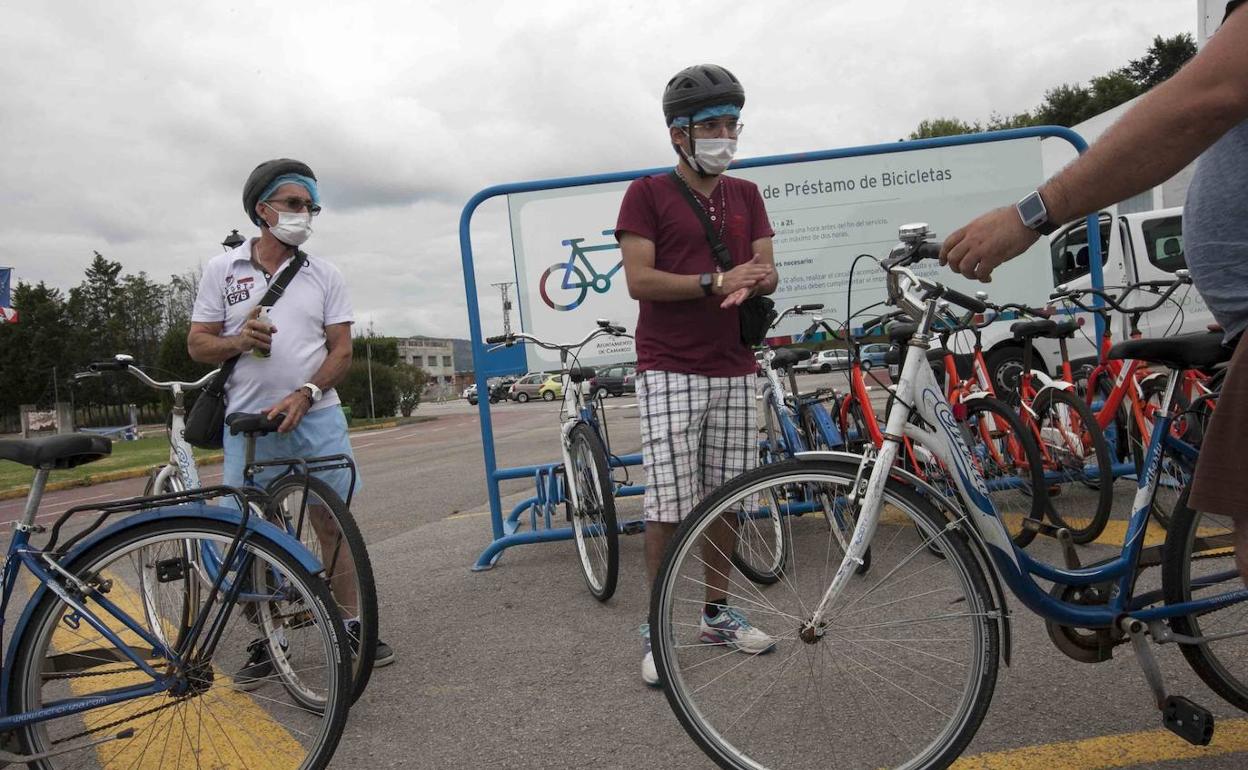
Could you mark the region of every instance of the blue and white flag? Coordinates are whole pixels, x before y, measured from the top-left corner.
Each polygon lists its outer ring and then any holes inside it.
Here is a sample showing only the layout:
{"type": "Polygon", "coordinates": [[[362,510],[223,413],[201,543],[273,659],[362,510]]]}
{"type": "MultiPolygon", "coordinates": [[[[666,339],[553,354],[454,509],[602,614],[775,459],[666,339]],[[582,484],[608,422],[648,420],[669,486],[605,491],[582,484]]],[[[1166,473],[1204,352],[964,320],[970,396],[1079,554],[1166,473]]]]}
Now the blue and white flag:
{"type": "Polygon", "coordinates": [[[10,283],[12,268],[0,267],[0,308],[7,308],[11,307],[11,300],[10,283]]]}

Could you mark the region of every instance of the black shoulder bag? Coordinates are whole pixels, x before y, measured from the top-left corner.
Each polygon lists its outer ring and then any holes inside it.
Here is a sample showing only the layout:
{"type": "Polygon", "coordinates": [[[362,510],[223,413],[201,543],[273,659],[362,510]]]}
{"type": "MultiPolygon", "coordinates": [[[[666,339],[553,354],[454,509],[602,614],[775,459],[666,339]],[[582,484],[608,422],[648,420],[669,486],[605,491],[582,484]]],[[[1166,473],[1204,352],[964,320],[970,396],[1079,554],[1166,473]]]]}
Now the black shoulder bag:
{"type": "MultiPolygon", "coordinates": [[[[774,303],[769,297],[759,295],[749,298],[739,306],[739,328],[741,342],[748,348],[756,347],[762,343],[777,316],[774,303]]],[[[734,267],[732,257],[728,249],[719,238],[706,212],[694,197],[692,192],[676,172],[672,171],[670,175],[702,224],[714,259],[722,271],[727,272],[734,267]]]]}
{"type": "MultiPolygon", "coordinates": [[[[215,377],[209,382],[198,396],[187,417],[183,436],[192,446],[204,449],[220,449],[223,445],[225,414],[225,386],[241,355],[239,354],[224,362],[215,377]]],[[[284,293],[287,286],[307,259],[301,250],[296,249],[294,259],[269,287],[258,305],[267,307],[272,306],[284,293]]]]}

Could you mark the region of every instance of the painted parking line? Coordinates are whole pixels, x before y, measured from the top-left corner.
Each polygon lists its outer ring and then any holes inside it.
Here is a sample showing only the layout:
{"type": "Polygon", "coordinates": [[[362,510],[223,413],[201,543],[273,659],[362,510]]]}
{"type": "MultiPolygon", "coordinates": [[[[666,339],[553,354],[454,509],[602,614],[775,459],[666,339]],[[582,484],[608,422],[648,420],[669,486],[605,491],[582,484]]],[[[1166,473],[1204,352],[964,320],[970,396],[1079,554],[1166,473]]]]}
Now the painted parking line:
{"type": "MultiPolygon", "coordinates": [[[[143,714],[169,697],[164,694],[122,702],[112,707],[88,711],[81,715],[87,729],[103,730],[107,726],[121,721],[136,732],[132,738],[107,742],[94,748],[103,770],[160,770],[176,757],[179,767],[183,756],[191,757],[198,767],[202,760],[221,770],[256,770],[289,764],[289,757],[303,753],[299,742],[249,694],[231,689],[231,676],[214,668],[217,685],[200,697],[205,699],[205,705],[181,714],[179,709],[143,714]],[[245,730],[230,729],[212,713],[219,709],[246,726],[245,730]],[[234,756],[221,757],[226,748],[234,756]],[[158,751],[156,742],[164,742],[158,751]]],[[[77,697],[88,697],[115,688],[129,687],[150,682],[148,676],[128,662],[116,665],[117,673],[107,673],[109,664],[98,666],[95,675],[69,679],[70,687],[77,697]]],[[[101,634],[84,622],[76,630],[60,623],[52,634],[52,646],[61,654],[113,648],[101,634]]],[[[147,615],[138,596],[124,580],[114,579],[108,597],[127,615],[141,621],[147,615]]],[[[142,649],[141,639],[108,613],[100,612],[99,616],[122,641],[136,649],[142,649]]],[[[175,628],[162,618],[167,636],[172,636],[175,628]]],[[[35,581],[27,576],[25,582],[33,590],[35,581]]]]}
{"type": "Polygon", "coordinates": [[[960,759],[951,766],[955,770],[1033,770],[1059,768],[1066,770],[1101,770],[1145,765],[1152,766],[1162,762],[1205,758],[1248,751],[1248,718],[1218,722],[1211,745],[1203,747],[1191,745],[1164,729],[1122,734],[988,753],[960,759]]]}

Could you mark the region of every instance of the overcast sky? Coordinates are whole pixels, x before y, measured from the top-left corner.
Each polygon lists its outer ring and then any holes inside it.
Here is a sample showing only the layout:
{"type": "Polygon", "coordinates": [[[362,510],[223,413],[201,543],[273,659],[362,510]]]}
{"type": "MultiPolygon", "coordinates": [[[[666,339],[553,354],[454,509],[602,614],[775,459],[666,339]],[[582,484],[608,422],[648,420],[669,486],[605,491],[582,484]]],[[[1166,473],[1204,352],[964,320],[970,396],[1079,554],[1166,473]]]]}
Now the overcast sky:
{"type": "MultiPolygon", "coordinates": [[[[492,184],[651,167],[672,162],[659,105],[662,87],[679,68],[706,60],[726,65],[747,87],[740,158],[866,144],[903,138],[923,118],[945,115],[974,119],[1033,108],[1051,85],[1089,80],[1142,55],[1154,36],[1196,31],[1196,0],[1029,0],[948,0],[712,3],[634,2],[295,2],[291,3],[31,1],[0,3],[0,265],[14,266],[17,279],[68,288],[80,282],[93,250],[162,282],[213,257],[231,227],[254,235],[240,202],[242,181],[258,162],[281,155],[305,160],[318,174],[325,209],[305,250],[334,260],[345,272],[360,325],[373,321],[378,334],[468,336],[457,231],[460,212],[471,194],[492,184]]],[[[504,206],[483,206],[473,231],[486,330],[500,328],[498,303],[488,283],[513,278],[504,206]]]]}

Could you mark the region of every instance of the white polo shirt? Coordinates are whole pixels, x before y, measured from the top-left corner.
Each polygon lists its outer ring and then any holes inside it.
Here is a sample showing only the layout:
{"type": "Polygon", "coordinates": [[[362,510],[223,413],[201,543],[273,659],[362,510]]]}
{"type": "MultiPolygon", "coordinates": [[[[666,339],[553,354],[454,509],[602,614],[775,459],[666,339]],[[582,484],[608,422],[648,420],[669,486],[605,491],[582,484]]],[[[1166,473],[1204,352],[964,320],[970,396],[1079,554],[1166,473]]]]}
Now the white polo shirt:
{"type": "MultiPolygon", "coordinates": [[[[227,384],[227,412],[257,412],[270,408],[312,378],[327,356],[325,326],[353,322],[353,314],[343,277],[338,268],[326,260],[311,255],[270,310],[270,320],[276,326],[270,358],[260,358],[248,353],[241,356],[227,384]]],[[[208,323],[222,322],[224,336],[238,335],[251,312],[265,294],[270,280],[251,260],[253,239],[228,252],[215,256],[204,269],[192,314],[192,321],[208,323]]],[[[340,403],[335,389],[327,389],[311,411],[333,407],[340,403]]],[[[289,263],[289,258],[270,277],[275,281],[289,263]]]]}

